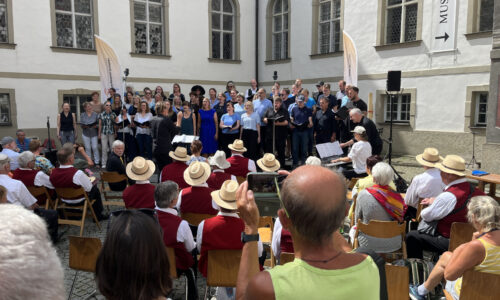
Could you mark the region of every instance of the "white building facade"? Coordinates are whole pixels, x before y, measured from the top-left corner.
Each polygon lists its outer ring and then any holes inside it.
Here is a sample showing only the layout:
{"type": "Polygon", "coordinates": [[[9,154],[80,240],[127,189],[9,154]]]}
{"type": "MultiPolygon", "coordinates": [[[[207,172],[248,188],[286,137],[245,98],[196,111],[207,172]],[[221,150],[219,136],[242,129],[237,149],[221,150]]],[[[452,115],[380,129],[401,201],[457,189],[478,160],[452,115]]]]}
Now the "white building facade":
{"type": "Polygon", "coordinates": [[[387,137],[388,104],[385,98],[387,70],[401,70],[403,95],[395,101],[394,150],[399,153],[415,154],[430,146],[438,147],[443,154],[454,153],[469,158],[472,153],[472,136],[469,127],[476,132],[476,156],[481,160],[481,148],[484,143],[490,75],[494,0],[245,0],[0,0],[0,135],[13,134],[17,128],[25,129],[28,136],[46,137],[46,116],[50,117],[51,127],[55,127],[56,116],[64,100],[71,101],[76,112],[92,91],[100,90],[98,66],[92,35],[97,34],[105,39],[114,47],[123,68],[130,68],[129,85],[140,91],[147,86],[153,89],[159,84],[166,91],[172,91],[172,83],[179,83],[186,97],[192,85],[197,84],[222,91],[228,80],[233,80],[238,90],[243,91],[248,88],[250,79],[257,78],[261,86],[268,88],[273,84],[273,75],[276,70],[282,87],[290,87],[297,77],[303,79],[303,86],[314,92],[316,82],[321,80],[332,84],[332,90],[337,90],[337,83],[343,76],[342,30],[347,31],[356,44],[358,53],[358,83],[361,98],[373,104],[373,118],[384,130],[383,137],[387,137]],[[436,42],[435,19],[436,10],[443,9],[454,3],[456,23],[453,50],[434,53],[432,44],[436,42]]]}

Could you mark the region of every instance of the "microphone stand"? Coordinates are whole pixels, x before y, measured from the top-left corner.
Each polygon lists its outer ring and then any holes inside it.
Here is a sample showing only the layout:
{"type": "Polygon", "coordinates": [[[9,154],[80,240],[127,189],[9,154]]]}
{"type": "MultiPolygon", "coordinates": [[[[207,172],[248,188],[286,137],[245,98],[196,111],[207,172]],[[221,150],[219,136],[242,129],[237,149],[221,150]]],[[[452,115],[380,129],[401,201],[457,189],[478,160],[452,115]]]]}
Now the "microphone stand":
{"type": "Polygon", "coordinates": [[[52,151],[51,146],[50,129],[50,118],[51,117],[47,116],[47,122],[48,138],[48,147],[49,153],[52,151]]]}
{"type": "MultiPolygon", "coordinates": [[[[121,91],[125,92],[126,91],[126,84],[129,73],[129,68],[127,68],[124,70],[123,83],[123,90],[121,91]]],[[[125,120],[123,117],[123,112],[121,112],[122,114],[122,133],[123,143],[125,144],[125,148],[127,147],[125,141],[125,120]]],[[[122,102],[122,109],[125,108],[126,108],[125,101],[127,94],[125,93],[125,96],[122,102]]],[[[125,116],[126,117],[128,117],[128,111],[125,116]]],[[[132,104],[133,106],[133,103],[132,104]]]]}

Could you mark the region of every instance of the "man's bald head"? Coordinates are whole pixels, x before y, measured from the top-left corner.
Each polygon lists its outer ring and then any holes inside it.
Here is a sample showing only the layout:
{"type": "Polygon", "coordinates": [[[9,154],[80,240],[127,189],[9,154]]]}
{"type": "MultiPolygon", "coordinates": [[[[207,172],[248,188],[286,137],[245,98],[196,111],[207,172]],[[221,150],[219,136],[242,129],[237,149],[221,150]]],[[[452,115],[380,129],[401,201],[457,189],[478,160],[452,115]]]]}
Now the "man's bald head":
{"type": "Polygon", "coordinates": [[[340,227],[345,217],[346,205],[346,187],[342,177],[328,169],[318,166],[302,166],[291,173],[284,182],[282,190],[282,197],[285,208],[289,215],[292,225],[296,232],[305,240],[315,245],[320,245],[330,241],[334,231],[340,227]]]}

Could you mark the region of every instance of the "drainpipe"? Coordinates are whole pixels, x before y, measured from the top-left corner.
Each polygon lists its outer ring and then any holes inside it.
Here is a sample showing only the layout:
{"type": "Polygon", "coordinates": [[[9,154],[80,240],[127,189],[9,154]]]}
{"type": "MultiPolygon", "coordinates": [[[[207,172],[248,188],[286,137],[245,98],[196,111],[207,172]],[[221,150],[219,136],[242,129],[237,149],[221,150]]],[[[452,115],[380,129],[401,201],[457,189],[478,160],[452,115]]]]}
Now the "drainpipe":
{"type": "Polygon", "coordinates": [[[255,79],[259,84],[259,0],[255,0],[255,79]]]}

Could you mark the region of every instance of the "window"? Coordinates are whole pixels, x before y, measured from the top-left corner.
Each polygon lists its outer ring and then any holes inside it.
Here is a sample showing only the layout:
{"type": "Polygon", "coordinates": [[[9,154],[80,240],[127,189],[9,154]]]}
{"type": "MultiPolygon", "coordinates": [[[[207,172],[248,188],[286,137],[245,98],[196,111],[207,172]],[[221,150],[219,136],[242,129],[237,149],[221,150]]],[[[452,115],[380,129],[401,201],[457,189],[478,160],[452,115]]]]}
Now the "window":
{"type": "Polygon", "coordinates": [[[94,15],[94,1],[90,0],[55,0],[55,45],[59,47],[85,49],[95,49],[93,36],[95,32],[94,15]]]}
{"type": "Polygon", "coordinates": [[[386,0],[385,17],[385,44],[390,44],[408,42],[417,40],[417,23],[419,11],[419,0],[386,0]]]}
{"type": "Polygon", "coordinates": [[[289,5],[288,0],[275,0],[273,7],[272,36],[272,59],[275,60],[284,59],[288,58],[289,30],[289,5]]]}
{"type": "Polygon", "coordinates": [[[234,60],[235,58],[235,31],[236,26],[235,13],[235,3],[231,0],[211,0],[211,58],[234,60]]]}
{"type": "Polygon", "coordinates": [[[494,0],[480,0],[479,2],[478,17],[477,24],[479,33],[480,32],[485,31],[491,31],[493,28],[493,20],[494,4],[494,0]]]}
{"type": "Polygon", "coordinates": [[[83,107],[83,103],[92,101],[92,99],[91,95],[74,95],[67,94],[63,95],[63,103],[67,103],[66,102],[70,104],[70,109],[72,113],[75,113],[78,122],[80,118],[80,114],[85,111],[83,107]]]}
{"type": "Polygon", "coordinates": [[[318,45],[319,53],[322,54],[330,53],[339,51],[340,46],[341,18],[341,0],[329,0],[327,1],[320,1],[319,9],[318,40],[318,45]]]}
{"type": "MultiPolygon", "coordinates": [[[[392,114],[393,118],[393,122],[400,123],[410,123],[410,112],[411,98],[411,94],[394,95],[392,103],[393,105],[392,114]]],[[[391,111],[390,100],[385,96],[385,103],[384,122],[390,122],[391,116],[391,111]]]]}
{"type": "Polygon", "coordinates": [[[9,42],[8,23],[8,21],[7,0],[0,0],[0,43],[7,43],[9,42]]]}
{"type": "Polygon", "coordinates": [[[0,125],[11,125],[11,119],[10,114],[11,110],[10,103],[10,94],[8,93],[0,93],[0,125]]]}
{"type": "Polygon", "coordinates": [[[164,55],[166,54],[165,13],[165,3],[161,0],[133,0],[133,11],[134,25],[133,29],[134,47],[136,53],[159,55],[164,55]]]}
{"type": "Polygon", "coordinates": [[[475,93],[475,110],[474,125],[478,127],[485,127],[486,125],[487,117],[488,93],[489,92],[479,92],[475,93]]]}

